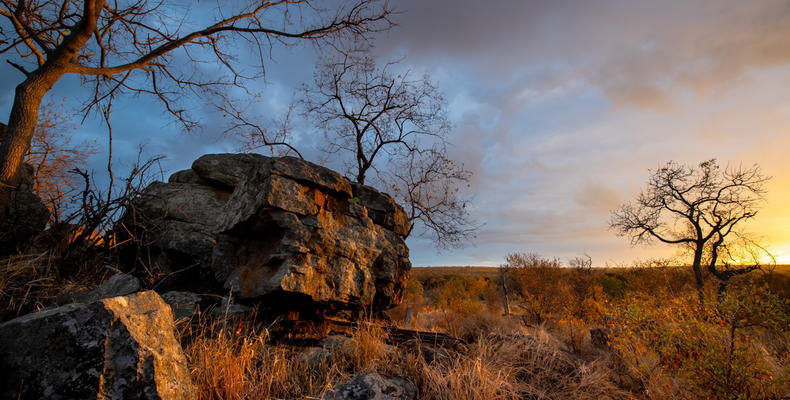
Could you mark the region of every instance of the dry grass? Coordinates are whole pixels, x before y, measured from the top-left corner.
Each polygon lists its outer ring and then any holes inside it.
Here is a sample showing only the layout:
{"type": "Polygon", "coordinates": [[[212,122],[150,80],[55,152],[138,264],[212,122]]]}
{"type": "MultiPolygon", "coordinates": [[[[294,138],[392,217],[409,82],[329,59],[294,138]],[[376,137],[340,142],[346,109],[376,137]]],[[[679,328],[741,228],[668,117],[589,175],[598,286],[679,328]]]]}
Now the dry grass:
{"type": "Polygon", "coordinates": [[[182,333],[184,348],[198,392],[197,399],[259,399],[282,398],[303,398],[311,396],[319,396],[337,380],[337,370],[327,363],[315,365],[302,360],[294,350],[286,346],[275,346],[267,342],[266,328],[257,327],[236,332],[221,329],[222,324],[207,318],[197,323],[190,329],[182,333]]]}
{"type": "Polygon", "coordinates": [[[465,315],[454,311],[431,308],[416,313],[410,325],[410,329],[429,331],[444,332],[461,339],[472,342],[482,336],[486,336],[492,333],[499,333],[504,334],[516,331],[523,325],[521,318],[517,316],[505,317],[488,311],[484,311],[465,315]]]}
{"type": "Polygon", "coordinates": [[[71,271],[67,276],[63,276],[59,270],[57,258],[47,252],[39,253],[18,255],[12,256],[0,261],[0,322],[17,316],[36,311],[56,303],[61,296],[73,290],[91,287],[101,282],[112,272],[108,269],[104,269],[99,265],[83,265],[78,271],[71,271]]]}
{"type": "MultiPolygon", "coordinates": [[[[726,326],[718,326],[709,318],[694,317],[692,328],[684,328],[677,314],[683,304],[693,306],[695,293],[686,268],[641,268],[610,270],[580,276],[570,269],[525,271],[513,281],[522,289],[522,296],[513,298],[512,310],[523,315],[501,317],[497,282],[485,275],[495,269],[453,268],[453,279],[442,279],[439,270],[415,272],[427,283],[410,286],[406,303],[414,308],[410,328],[448,333],[471,343],[465,351],[431,349],[417,342],[398,346],[388,345],[386,331],[375,323],[360,322],[349,338],[327,350],[272,343],[266,327],[249,319],[213,320],[206,316],[179,323],[183,346],[201,399],[291,399],[320,398],[331,388],[358,373],[377,372],[386,377],[400,376],[416,385],[420,399],[561,399],[692,398],[701,393],[713,393],[712,398],[730,398],[726,395],[703,391],[704,381],[721,378],[687,355],[703,338],[709,346],[727,347],[726,326]],[[592,346],[588,329],[608,326],[613,336],[619,333],[613,324],[634,326],[631,333],[613,337],[612,347],[602,348],[592,346]],[[679,369],[661,358],[670,348],[684,351],[685,363],[679,369]],[[629,322],[612,313],[618,309],[630,312],[641,309],[629,322]],[[680,331],[658,350],[662,332],[680,331]],[[616,293],[619,276],[626,282],[622,297],[616,293]],[[655,339],[647,335],[649,326],[657,327],[655,339]],[[457,279],[466,269],[469,278],[457,279]]],[[[92,287],[112,272],[94,264],[62,277],[52,256],[45,253],[11,257],[0,262],[0,321],[56,303],[59,296],[71,290],[92,287]]],[[[738,353],[750,357],[740,370],[756,393],[781,398],[790,394],[790,325],[767,330],[759,326],[739,328],[738,353]],[[763,375],[757,383],[748,375],[755,371],[763,375]]],[[[752,274],[730,288],[735,292],[743,287],[762,287],[784,299],[790,288],[785,270],[780,268],[771,275],[752,274]]],[[[790,311],[786,302],[777,304],[774,314],[787,316],[790,311]]],[[[766,316],[765,305],[755,307],[756,317],[766,316]]],[[[691,317],[697,307],[686,307],[691,317]]]]}
{"type": "Polygon", "coordinates": [[[602,362],[588,362],[566,350],[563,341],[542,328],[531,332],[508,321],[499,322],[502,332],[508,326],[515,327],[515,332],[482,335],[464,351],[437,351],[443,355],[427,363],[423,353],[427,349],[417,342],[397,347],[385,344],[386,334],[377,324],[361,323],[347,340],[330,351],[326,359],[305,357],[305,348],[269,343],[266,330],[260,327],[234,332],[220,329],[221,324],[207,320],[193,325],[192,331],[182,333],[186,354],[200,394],[199,399],[319,398],[333,386],[359,373],[377,372],[385,376],[400,376],[416,385],[420,399],[518,399],[522,398],[553,399],[575,398],[579,399],[630,398],[631,394],[614,386],[611,370],[602,362]]]}

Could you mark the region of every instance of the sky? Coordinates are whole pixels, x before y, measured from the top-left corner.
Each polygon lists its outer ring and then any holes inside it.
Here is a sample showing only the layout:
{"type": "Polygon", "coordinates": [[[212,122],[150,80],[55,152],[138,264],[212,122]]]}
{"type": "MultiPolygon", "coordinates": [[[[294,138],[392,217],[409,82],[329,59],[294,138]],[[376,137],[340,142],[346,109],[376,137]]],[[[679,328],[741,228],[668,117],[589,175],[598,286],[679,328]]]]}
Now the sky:
{"type": "MultiPolygon", "coordinates": [[[[630,242],[607,229],[611,211],[638,194],[652,170],[671,160],[692,165],[714,157],[723,165],[759,165],[771,178],[761,211],[746,228],[771,249],[779,262],[790,263],[790,163],[786,162],[790,139],[790,3],[778,0],[646,0],[539,1],[403,0],[397,2],[396,27],[373,38],[377,60],[402,59],[401,68],[432,77],[448,101],[447,110],[453,124],[450,154],[475,174],[464,196],[471,198],[471,216],[482,225],[470,247],[440,251],[426,238],[409,237],[413,265],[499,265],[510,252],[535,252],[564,260],[587,253],[596,265],[626,265],[634,260],[675,255],[674,248],[658,245],[631,247],[630,242]]],[[[201,100],[189,102],[204,124],[194,132],[184,133],[151,98],[122,98],[114,107],[114,159],[118,169],[131,164],[140,143],[148,154],[164,154],[165,175],[186,168],[203,153],[237,151],[238,144],[221,135],[226,121],[201,100]]],[[[316,51],[310,46],[274,47],[265,62],[267,76],[249,88],[261,96],[249,104],[261,113],[263,123],[284,110],[302,83],[311,81],[316,51]]],[[[83,122],[74,135],[80,140],[93,140],[103,149],[90,162],[99,171],[106,162],[106,131],[93,115],[83,122]]],[[[20,74],[3,62],[0,73],[0,112],[7,115],[20,74]]],[[[83,100],[85,92],[75,77],[66,77],[52,90],[52,99],[83,100]]],[[[316,162],[323,158],[311,149],[323,138],[322,133],[306,128],[296,132],[293,142],[316,162]]]]}

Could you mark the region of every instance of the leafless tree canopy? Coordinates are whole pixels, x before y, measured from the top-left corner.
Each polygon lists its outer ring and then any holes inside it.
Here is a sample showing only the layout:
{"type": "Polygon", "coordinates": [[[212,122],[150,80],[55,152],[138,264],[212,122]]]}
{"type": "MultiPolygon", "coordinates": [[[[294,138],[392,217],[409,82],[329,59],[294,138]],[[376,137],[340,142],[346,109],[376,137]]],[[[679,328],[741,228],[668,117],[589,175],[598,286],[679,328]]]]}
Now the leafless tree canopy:
{"type": "Polygon", "coordinates": [[[578,256],[573,258],[569,260],[569,266],[579,271],[586,272],[591,271],[592,267],[592,260],[591,256],[585,253],[583,256],[578,256]]]}
{"type": "Polygon", "coordinates": [[[0,14],[10,22],[2,27],[0,53],[14,52],[17,56],[7,61],[27,76],[38,70],[59,67],[63,73],[79,73],[93,88],[94,96],[88,104],[89,108],[123,90],[152,94],[161,100],[166,109],[187,125],[193,124],[176,102],[184,90],[237,83],[240,79],[257,77],[259,74],[245,75],[244,58],[235,52],[243,49],[255,51],[261,73],[267,52],[275,42],[290,44],[289,39],[318,39],[337,34],[364,34],[370,31],[387,28],[389,10],[378,1],[361,0],[333,11],[318,9],[305,0],[217,2],[213,17],[200,27],[190,20],[202,18],[187,7],[174,5],[164,1],[136,1],[66,0],[13,1],[1,0],[0,14]],[[182,68],[184,63],[220,65],[226,69],[226,78],[200,76],[197,68],[182,68]],[[66,60],[58,59],[62,52],[73,52],[73,58],[66,60]],[[144,76],[134,76],[133,71],[144,76]]]}
{"type": "Polygon", "coordinates": [[[732,269],[721,254],[729,252],[731,239],[740,236],[738,230],[742,222],[755,217],[765,191],[764,186],[769,178],[762,174],[759,166],[721,168],[715,160],[708,160],[695,167],[670,162],[653,172],[645,189],[640,193],[635,201],[624,204],[612,214],[610,226],[618,235],[629,237],[633,244],[657,241],[686,247],[692,252],[695,277],[699,290],[703,286],[701,267],[704,263],[712,274],[725,283],[731,276],[744,273],[757,267],[732,269]]]}
{"type": "Polygon", "coordinates": [[[305,159],[295,146],[291,144],[292,136],[291,122],[294,105],[290,105],[286,113],[280,118],[271,118],[270,123],[271,128],[259,124],[257,116],[253,115],[250,109],[256,108],[258,102],[251,102],[247,100],[247,105],[242,105],[227,96],[222,102],[216,105],[217,108],[229,122],[227,127],[223,133],[226,137],[232,137],[240,141],[240,151],[253,152],[259,151],[267,152],[274,156],[294,156],[305,159]]]}
{"type": "Polygon", "coordinates": [[[300,105],[304,114],[319,129],[325,132],[328,153],[337,155],[347,162],[347,173],[363,184],[367,183],[393,194],[397,201],[405,207],[412,222],[412,231],[418,225],[419,234],[430,236],[438,246],[444,248],[462,246],[473,235],[477,228],[469,217],[466,200],[459,197],[460,189],[468,183],[471,173],[447,157],[447,136],[450,126],[446,113],[443,95],[427,76],[412,78],[409,71],[398,73],[396,61],[379,66],[364,47],[348,50],[340,49],[322,61],[316,69],[313,85],[306,86],[300,105]]]}
{"type": "Polygon", "coordinates": [[[429,237],[441,248],[461,247],[473,237],[478,227],[470,217],[468,201],[459,195],[463,185],[467,185],[471,177],[471,173],[455,162],[446,157],[446,150],[442,148],[410,152],[396,162],[395,167],[378,175],[383,187],[393,194],[399,204],[404,205],[412,223],[410,233],[417,223],[420,235],[429,237]]]}
{"type": "MultiPolygon", "coordinates": [[[[0,147],[0,187],[13,186],[18,166],[27,150],[38,118],[38,109],[43,97],[65,73],[82,75],[83,84],[91,88],[92,93],[85,106],[87,112],[99,106],[103,112],[115,96],[125,92],[152,95],[162,103],[163,107],[187,128],[196,124],[179,102],[186,92],[237,84],[245,78],[261,74],[265,55],[275,42],[288,43],[296,39],[326,39],[340,35],[360,35],[389,27],[391,10],[380,0],[353,0],[333,10],[321,9],[306,0],[226,2],[218,1],[210,14],[192,13],[188,6],[180,7],[172,2],[139,0],[109,2],[104,0],[42,0],[18,1],[0,0],[0,53],[8,56],[7,61],[25,76],[17,87],[5,139],[0,147]],[[240,54],[248,44],[256,50],[258,69],[249,74],[244,67],[248,62],[240,54]],[[215,73],[217,66],[224,68],[227,74],[215,73]]],[[[0,214],[5,212],[7,193],[0,200],[0,214]]]]}
{"type": "Polygon", "coordinates": [[[515,252],[507,255],[505,258],[506,263],[499,267],[509,270],[512,269],[518,269],[531,268],[535,269],[546,268],[560,268],[561,264],[560,260],[556,258],[552,259],[546,258],[536,253],[530,252],[515,252]]]}
{"type": "Polygon", "coordinates": [[[388,157],[396,157],[419,149],[428,142],[444,143],[450,126],[445,109],[445,101],[441,93],[427,77],[412,79],[408,71],[401,74],[393,71],[397,63],[387,63],[380,67],[365,49],[354,48],[350,50],[341,50],[326,58],[316,69],[313,86],[306,86],[302,104],[306,116],[325,132],[329,151],[353,155],[353,163],[348,172],[354,174],[357,182],[364,184],[369,170],[374,169],[388,157]]]}

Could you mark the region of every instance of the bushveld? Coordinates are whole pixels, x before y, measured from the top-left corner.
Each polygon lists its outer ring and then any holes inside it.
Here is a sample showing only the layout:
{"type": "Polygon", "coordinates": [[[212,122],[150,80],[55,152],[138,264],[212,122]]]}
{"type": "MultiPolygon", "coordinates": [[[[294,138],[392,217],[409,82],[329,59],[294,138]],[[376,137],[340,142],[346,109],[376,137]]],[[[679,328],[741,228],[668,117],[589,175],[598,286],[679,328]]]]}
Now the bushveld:
{"type": "MultiPolygon", "coordinates": [[[[497,268],[413,268],[403,303],[389,312],[386,320],[369,318],[357,321],[348,338],[322,357],[307,357],[305,343],[287,343],[269,334],[277,321],[264,321],[251,314],[217,319],[204,312],[177,322],[177,328],[201,399],[320,398],[328,389],[358,373],[375,371],[385,376],[400,376],[415,384],[422,399],[552,399],[585,398],[716,399],[789,398],[790,386],[790,267],[782,266],[749,274],[731,285],[726,295],[718,300],[713,280],[706,289],[706,302],[701,305],[688,267],[566,268],[548,262],[539,267],[513,269],[508,272],[511,315],[503,315],[502,279],[497,268]],[[463,340],[466,345],[443,349],[430,343],[392,343],[387,336],[389,326],[446,333],[463,340]]],[[[43,307],[68,290],[89,287],[113,272],[108,268],[81,270],[62,280],[45,255],[12,257],[4,262],[0,291],[3,320],[43,307]]]]}

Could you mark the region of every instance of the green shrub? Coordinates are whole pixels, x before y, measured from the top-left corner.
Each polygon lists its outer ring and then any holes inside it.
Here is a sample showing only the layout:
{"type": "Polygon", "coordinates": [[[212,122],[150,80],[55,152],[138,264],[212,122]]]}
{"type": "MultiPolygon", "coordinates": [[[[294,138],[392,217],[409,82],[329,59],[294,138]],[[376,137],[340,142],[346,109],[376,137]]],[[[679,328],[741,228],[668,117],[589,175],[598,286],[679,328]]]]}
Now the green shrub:
{"type": "Polygon", "coordinates": [[[600,283],[603,289],[603,292],[611,299],[623,299],[629,288],[627,279],[622,275],[614,273],[606,273],[601,276],[600,283]]]}

